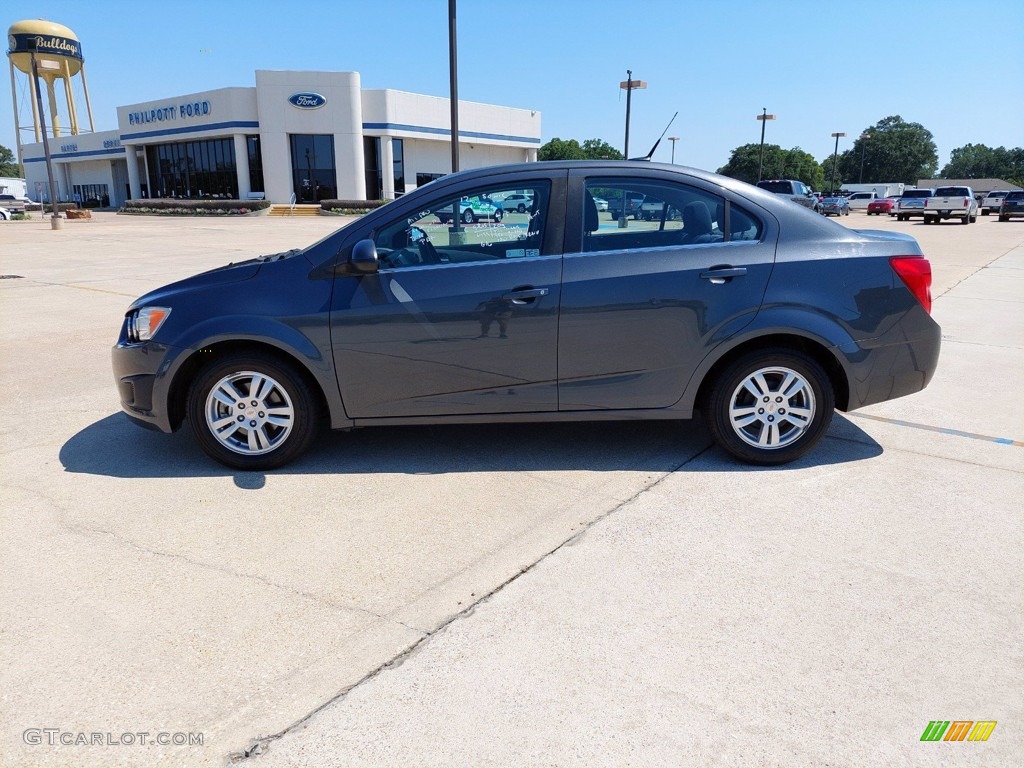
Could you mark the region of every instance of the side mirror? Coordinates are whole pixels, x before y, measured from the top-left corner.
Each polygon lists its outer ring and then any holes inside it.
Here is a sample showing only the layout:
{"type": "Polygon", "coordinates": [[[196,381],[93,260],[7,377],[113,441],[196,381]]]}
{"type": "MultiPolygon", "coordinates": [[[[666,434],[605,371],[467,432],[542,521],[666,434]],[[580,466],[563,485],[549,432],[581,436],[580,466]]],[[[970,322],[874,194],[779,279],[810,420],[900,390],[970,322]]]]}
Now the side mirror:
{"type": "Polygon", "coordinates": [[[353,271],[362,274],[370,274],[378,272],[379,262],[374,241],[370,239],[364,239],[357,242],[353,247],[350,259],[350,263],[353,271]]]}

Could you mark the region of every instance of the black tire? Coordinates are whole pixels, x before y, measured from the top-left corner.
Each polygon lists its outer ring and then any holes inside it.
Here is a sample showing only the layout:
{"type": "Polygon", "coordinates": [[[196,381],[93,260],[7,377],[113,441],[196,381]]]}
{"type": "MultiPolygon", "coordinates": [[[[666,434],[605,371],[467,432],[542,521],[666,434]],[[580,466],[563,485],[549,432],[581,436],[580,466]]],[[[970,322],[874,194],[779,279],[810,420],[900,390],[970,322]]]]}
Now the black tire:
{"type": "Polygon", "coordinates": [[[704,418],[717,444],[728,453],[743,462],[767,466],[788,463],[806,454],[824,436],[833,417],[835,402],[833,387],[826,373],[816,361],[800,352],[778,348],[753,352],[739,358],[727,366],[715,380],[704,404],[704,418]],[[770,401],[766,403],[743,386],[758,373],[767,387],[767,391],[755,385],[770,401]],[[778,447],[763,447],[756,444],[767,433],[776,437],[778,447]],[[753,420],[750,424],[733,426],[735,420],[748,416],[753,420]],[[797,409],[808,415],[806,419],[794,420],[797,409]],[[736,415],[750,408],[750,413],[743,416],[736,415]],[[802,386],[793,388],[800,381],[802,386]]]}
{"type": "Polygon", "coordinates": [[[501,209],[496,209],[493,214],[493,218],[495,222],[501,222],[505,212],[501,209]]]}
{"type": "Polygon", "coordinates": [[[517,207],[517,212],[521,214],[526,212],[526,208],[524,203],[519,203],[517,207]]]}
{"type": "Polygon", "coordinates": [[[976,223],[977,219],[977,215],[974,215],[969,217],[970,221],[971,224],[976,223]]]}
{"type": "Polygon", "coordinates": [[[1009,216],[999,215],[997,220],[1001,222],[1005,222],[1009,221],[1009,216]]]}
{"type": "Polygon", "coordinates": [[[462,221],[467,224],[471,224],[475,223],[476,219],[474,214],[472,210],[467,209],[461,216],[462,221]]]}
{"type": "Polygon", "coordinates": [[[315,438],[320,426],[319,400],[304,379],[291,364],[263,352],[234,354],[212,361],[193,380],[187,398],[187,416],[194,435],[203,451],[217,461],[232,468],[250,471],[269,470],[284,466],[304,452],[315,438]],[[210,421],[239,420],[238,427],[226,431],[235,424],[228,422],[218,438],[210,421]],[[232,393],[240,396],[240,402],[229,404],[213,395],[219,391],[222,395],[232,393]],[[259,428],[250,430],[249,424],[259,428]],[[276,417],[271,411],[280,411],[276,417]]]}
{"type": "Polygon", "coordinates": [[[991,212],[987,209],[982,209],[981,211],[981,215],[984,216],[988,216],[990,213],[991,212]]]}
{"type": "Polygon", "coordinates": [[[967,225],[972,222],[969,215],[965,215],[962,219],[961,222],[962,224],[967,225]]]}

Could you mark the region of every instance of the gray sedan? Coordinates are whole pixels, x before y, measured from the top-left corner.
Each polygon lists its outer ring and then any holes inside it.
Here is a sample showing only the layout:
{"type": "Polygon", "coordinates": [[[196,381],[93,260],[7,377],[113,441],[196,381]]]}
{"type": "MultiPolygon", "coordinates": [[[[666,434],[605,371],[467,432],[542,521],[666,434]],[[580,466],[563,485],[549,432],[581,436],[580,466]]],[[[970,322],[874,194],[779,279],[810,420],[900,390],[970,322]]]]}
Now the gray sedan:
{"type": "Polygon", "coordinates": [[[309,247],[233,264],[148,293],[127,308],[113,354],[114,374],[124,413],[142,425],[169,433],[187,421],[200,445],[212,458],[236,469],[261,470],[280,467],[308,449],[321,424],[341,430],[374,425],[703,418],[719,447],[740,460],[769,466],[804,456],[825,434],[835,409],[848,410],[917,392],[928,384],[937,365],[941,330],[930,316],[931,269],[915,240],[903,234],[850,230],[767,191],[724,177],[678,166],[629,161],[535,163],[484,168],[446,176],[378,209],[309,247]],[[515,191],[533,199],[530,216],[507,217],[499,223],[439,221],[437,214],[467,199],[503,199],[515,191]],[[621,222],[598,216],[597,200],[658,200],[649,220],[621,222]]]}

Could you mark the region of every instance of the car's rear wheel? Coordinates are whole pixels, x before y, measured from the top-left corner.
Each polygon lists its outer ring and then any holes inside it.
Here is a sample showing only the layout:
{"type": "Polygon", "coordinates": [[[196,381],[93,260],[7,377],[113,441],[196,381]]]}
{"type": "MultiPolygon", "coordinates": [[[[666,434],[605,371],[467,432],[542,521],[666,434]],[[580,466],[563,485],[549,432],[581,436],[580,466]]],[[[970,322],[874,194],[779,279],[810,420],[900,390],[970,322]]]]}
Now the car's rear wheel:
{"type": "Polygon", "coordinates": [[[817,362],[802,353],[783,349],[772,349],[748,354],[731,363],[715,381],[705,403],[705,420],[717,444],[727,452],[741,461],[761,465],[775,465],[790,462],[805,454],[821,439],[830,424],[834,410],[834,392],[828,376],[817,362]]]}
{"type": "Polygon", "coordinates": [[[525,204],[521,203],[517,205],[517,212],[521,214],[526,212],[526,209],[525,204]]]}
{"type": "Polygon", "coordinates": [[[505,212],[501,209],[496,209],[493,214],[494,222],[501,222],[503,218],[505,212]]]}
{"type": "Polygon", "coordinates": [[[318,400],[306,382],[292,366],[269,355],[250,353],[233,355],[214,361],[199,373],[189,391],[187,409],[190,425],[202,449],[215,460],[230,467],[243,470],[267,470],[283,466],[306,450],[316,435],[319,424],[318,400]]]}
{"type": "Polygon", "coordinates": [[[981,215],[984,216],[988,216],[990,212],[988,209],[982,209],[981,211],[981,215]]]}
{"type": "Polygon", "coordinates": [[[466,210],[461,217],[463,222],[469,224],[475,223],[475,216],[472,210],[466,210]]]}
{"type": "Polygon", "coordinates": [[[1003,222],[1009,221],[1009,216],[999,215],[998,217],[998,221],[1003,222]]]}
{"type": "Polygon", "coordinates": [[[971,220],[969,215],[966,215],[962,218],[961,223],[965,225],[970,224],[971,220]]]}

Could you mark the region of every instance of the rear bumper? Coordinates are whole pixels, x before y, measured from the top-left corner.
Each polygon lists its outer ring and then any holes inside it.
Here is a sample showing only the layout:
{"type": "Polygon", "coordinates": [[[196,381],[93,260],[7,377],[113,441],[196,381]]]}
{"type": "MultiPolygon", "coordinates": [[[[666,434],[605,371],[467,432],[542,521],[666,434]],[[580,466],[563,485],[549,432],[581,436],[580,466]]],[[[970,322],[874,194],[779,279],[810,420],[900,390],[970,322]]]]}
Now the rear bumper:
{"type": "Polygon", "coordinates": [[[936,370],[941,346],[941,327],[920,307],[908,314],[907,318],[869,348],[854,343],[840,347],[848,365],[849,402],[845,410],[850,411],[869,405],[919,392],[929,384],[936,370]]]}

